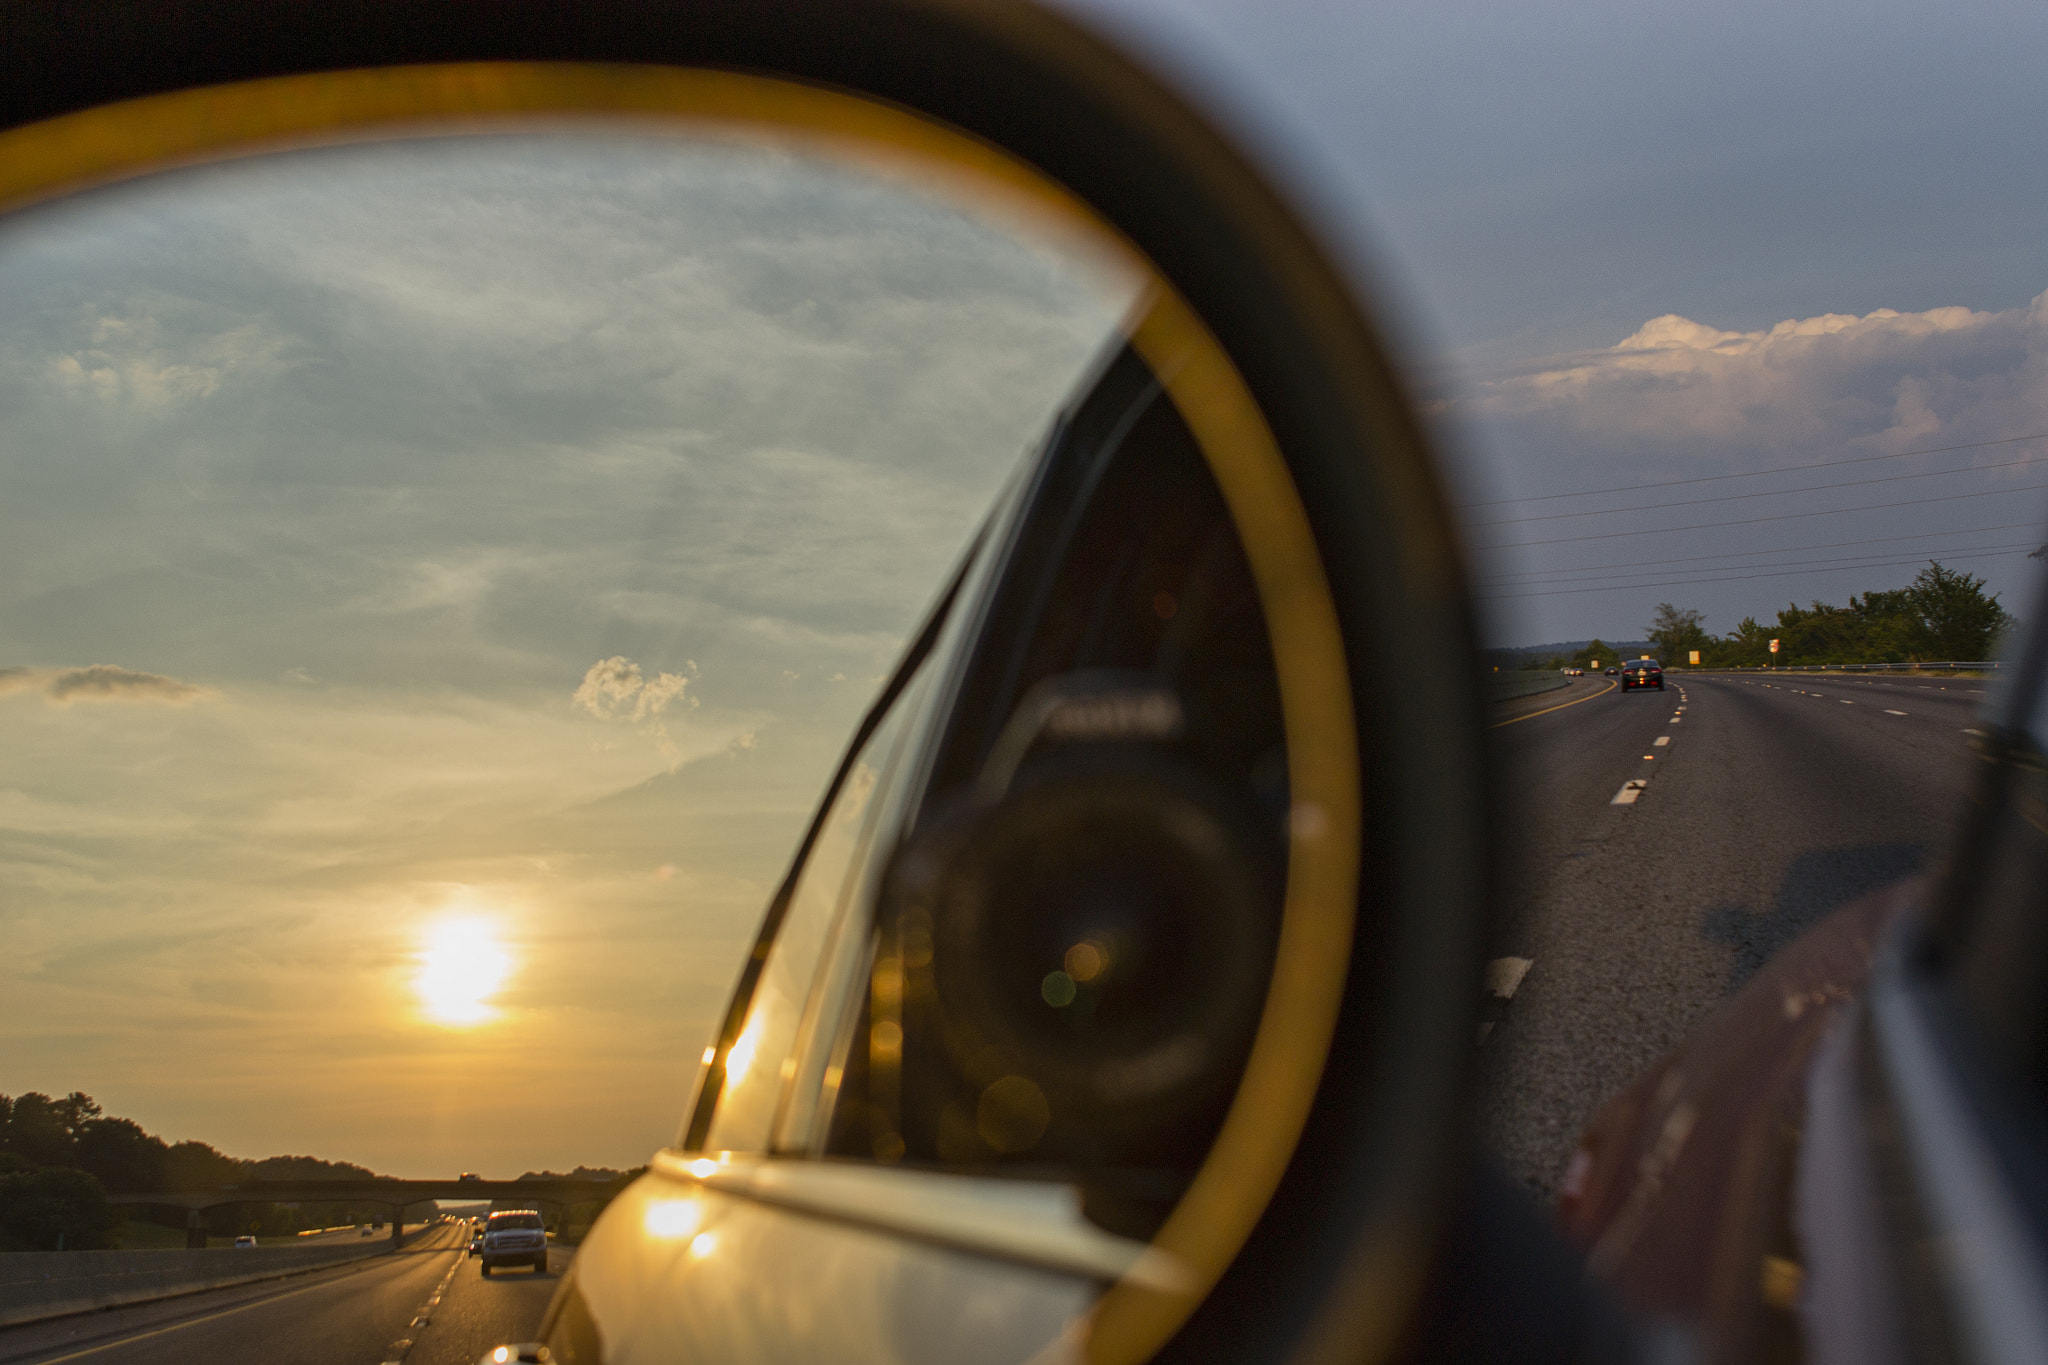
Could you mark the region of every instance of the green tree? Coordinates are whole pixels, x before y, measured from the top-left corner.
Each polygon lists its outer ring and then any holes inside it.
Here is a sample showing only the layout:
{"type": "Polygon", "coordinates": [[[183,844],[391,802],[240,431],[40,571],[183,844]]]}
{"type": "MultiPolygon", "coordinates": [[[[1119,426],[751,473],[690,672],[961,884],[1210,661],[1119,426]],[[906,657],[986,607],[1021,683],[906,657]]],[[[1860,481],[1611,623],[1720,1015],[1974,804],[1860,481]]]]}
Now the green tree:
{"type": "Polygon", "coordinates": [[[172,1189],[187,1190],[239,1183],[245,1176],[244,1163],[224,1155],[208,1144],[197,1141],[184,1141],[170,1147],[164,1162],[165,1183],[172,1189]]]}
{"type": "Polygon", "coordinates": [[[1706,651],[1712,639],[1704,628],[1704,615],[1696,610],[1678,608],[1668,603],[1661,603],[1657,607],[1652,624],[1644,630],[1665,664],[1685,664],[1691,650],[1706,651]]]}
{"type": "Polygon", "coordinates": [[[87,1172],[62,1166],[0,1174],[0,1243],[19,1250],[81,1250],[108,1247],[116,1218],[98,1181],[87,1172]]]}
{"type": "Polygon", "coordinates": [[[76,1164],[96,1177],[109,1190],[120,1193],[140,1193],[165,1187],[165,1166],[170,1150],[169,1145],[129,1119],[102,1117],[86,1121],[73,1141],[76,1164]]]}
{"type": "Polygon", "coordinates": [[[1589,642],[1585,648],[1585,656],[1589,662],[1597,666],[1609,665],[1618,661],[1618,656],[1615,650],[1600,639],[1596,638],[1589,642]]]}
{"type": "Polygon", "coordinates": [[[1773,635],[1772,629],[1751,617],[1744,617],[1735,628],[1715,644],[1715,658],[1720,664],[1750,667],[1762,665],[1772,661],[1767,644],[1773,635]]]}
{"type": "Polygon", "coordinates": [[[1996,594],[1984,594],[1985,578],[1947,569],[1933,560],[1901,594],[1917,618],[1920,640],[1933,660],[1972,661],[1989,659],[1999,635],[2012,624],[2012,617],[2001,607],[1996,594]]]}
{"type": "Polygon", "coordinates": [[[28,1092],[12,1099],[4,1108],[5,1127],[0,1132],[0,1148],[22,1157],[37,1166],[73,1165],[75,1137],[82,1125],[99,1116],[101,1107],[88,1096],[76,1091],[60,1100],[39,1092],[28,1092]]]}

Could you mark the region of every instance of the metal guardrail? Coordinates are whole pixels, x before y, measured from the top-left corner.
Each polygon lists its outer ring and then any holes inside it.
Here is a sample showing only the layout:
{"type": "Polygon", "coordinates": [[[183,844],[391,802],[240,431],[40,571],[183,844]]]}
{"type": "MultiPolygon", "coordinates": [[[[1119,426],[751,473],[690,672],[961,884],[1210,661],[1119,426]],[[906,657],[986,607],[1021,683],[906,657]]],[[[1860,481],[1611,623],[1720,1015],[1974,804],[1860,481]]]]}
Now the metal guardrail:
{"type": "Polygon", "coordinates": [[[0,1328],[296,1274],[389,1254],[393,1243],[381,1238],[369,1241],[234,1249],[30,1252],[0,1254],[0,1328]]]}
{"type": "Polygon", "coordinates": [[[1482,675],[1482,690],[1487,702],[1499,702],[1537,694],[1567,686],[1571,679],[1551,670],[1538,671],[1516,670],[1482,675]]]}
{"type": "Polygon", "coordinates": [[[1678,666],[1673,671],[1684,671],[1688,668],[1695,668],[1699,671],[1816,672],[1858,672],[1999,671],[2002,665],[1997,661],[1964,662],[1960,661],[1928,662],[1849,664],[1802,664],[1714,666],[1710,665],[1678,666]]]}

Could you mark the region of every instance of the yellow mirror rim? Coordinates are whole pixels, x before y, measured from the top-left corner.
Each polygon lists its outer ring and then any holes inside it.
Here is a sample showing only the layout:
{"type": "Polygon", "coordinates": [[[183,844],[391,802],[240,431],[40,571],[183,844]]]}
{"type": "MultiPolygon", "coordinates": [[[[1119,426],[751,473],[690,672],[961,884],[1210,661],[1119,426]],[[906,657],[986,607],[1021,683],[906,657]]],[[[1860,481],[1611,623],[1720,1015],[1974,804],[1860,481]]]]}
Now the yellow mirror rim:
{"type": "MultiPolygon", "coordinates": [[[[1247,1069],[1212,1150],[1154,1242],[1192,1272],[1183,1293],[1119,1282],[1096,1303],[1087,1325],[1086,1354],[1093,1365],[1136,1365],[1165,1344],[1234,1259],[1277,1189],[1314,1102],[1335,1028],[1351,956],[1362,853],[1362,777],[1353,696],[1336,605],[1302,500],[1271,430],[1238,369],[1194,310],[1126,238],[1075,195],[1002,149],[897,106],[824,87],[730,71],[644,65],[470,63],[317,73],[186,90],[108,105],[0,132],[0,213],[150,173],[304,146],[525,129],[568,121],[765,139],[853,159],[885,174],[901,174],[1015,225],[1023,220],[1128,266],[1150,284],[1128,337],[1164,384],[1205,455],[1236,523],[1262,599],[1276,660],[1289,758],[1292,812],[1287,881],[1275,970],[1247,1069]]],[[[1389,1235],[1380,1267],[1358,1278],[1380,1302],[1352,1306],[1353,1352],[1371,1359],[1393,1344],[1415,1274],[1389,1235]]]]}

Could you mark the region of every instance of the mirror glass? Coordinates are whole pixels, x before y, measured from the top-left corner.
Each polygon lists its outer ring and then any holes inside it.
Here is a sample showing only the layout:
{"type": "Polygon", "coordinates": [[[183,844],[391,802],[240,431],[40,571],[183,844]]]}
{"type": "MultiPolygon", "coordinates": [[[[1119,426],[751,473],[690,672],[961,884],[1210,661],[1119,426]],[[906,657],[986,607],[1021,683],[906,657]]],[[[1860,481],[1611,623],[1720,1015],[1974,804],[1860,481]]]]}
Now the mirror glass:
{"type": "Polygon", "coordinates": [[[400,1176],[633,1169],[670,1141],[758,924],[850,736],[997,496],[1116,334],[1139,285],[1103,257],[802,149],[706,138],[542,131],[292,151],[172,173],[78,195],[0,221],[0,938],[0,1085],[21,1121],[84,1132],[76,1092],[167,1143],[199,1142],[238,1160],[302,1154],[400,1176]]]}

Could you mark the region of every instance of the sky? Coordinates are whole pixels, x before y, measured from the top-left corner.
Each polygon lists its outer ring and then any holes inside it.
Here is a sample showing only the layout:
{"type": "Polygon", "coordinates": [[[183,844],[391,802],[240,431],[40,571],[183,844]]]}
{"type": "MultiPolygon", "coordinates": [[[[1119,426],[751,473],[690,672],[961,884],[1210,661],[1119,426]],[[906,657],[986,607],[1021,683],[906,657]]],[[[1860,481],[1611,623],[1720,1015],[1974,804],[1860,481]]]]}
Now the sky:
{"type": "Polygon", "coordinates": [[[306,1153],[412,1176],[636,1165],[674,1136],[694,1070],[764,906],[847,735],[984,513],[1131,304],[1132,284],[1089,260],[900,184],[764,145],[562,134],[421,141],[274,156],[103,190],[0,223],[0,906],[0,1093],[82,1091],[167,1138],[205,1140],[237,1156],[306,1153]]]}
{"type": "MultiPolygon", "coordinates": [[[[673,1134],[693,1067],[756,919],[852,722],[990,500],[1114,326],[1130,286],[1033,238],[853,173],[759,148],[536,137],[309,152],[102,191],[0,223],[0,942],[0,1092],[85,1090],[156,1131],[250,1156],[303,1151],[408,1175],[637,1163],[673,1134]]],[[[2038,5],[1500,0],[1058,0],[1164,71],[1271,170],[1357,281],[1435,429],[1493,643],[1638,638],[1659,601],[1702,610],[1715,633],[1786,604],[1903,585],[1926,556],[1984,575],[2015,611],[2033,613],[2030,549],[2048,534],[2048,258],[2045,254],[2048,12],[2038,5]]]]}
{"type": "Polygon", "coordinates": [[[2037,564],[2024,556],[2048,537],[2048,439],[1923,456],[1902,453],[2045,433],[2048,181],[2037,170],[2048,110],[2037,74],[2048,55],[2048,9],[2029,4],[1736,0],[1708,6],[1614,0],[1061,0],[1166,70],[1278,176],[1356,278],[1397,345],[1436,428],[1467,531],[1491,644],[1639,637],[1659,601],[1701,609],[1716,634],[1788,604],[1904,585],[1927,556],[1985,576],[2011,609],[2031,616],[2037,564]],[[1555,495],[1874,457],[1898,459],[1580,500],[1555,495]],[[1762,491],[1773,497],[1569,519],[1555,515],[1762,491]],[[1794,487],[1907,474],[1933,477],[1780,496],[1794,487]]]}

